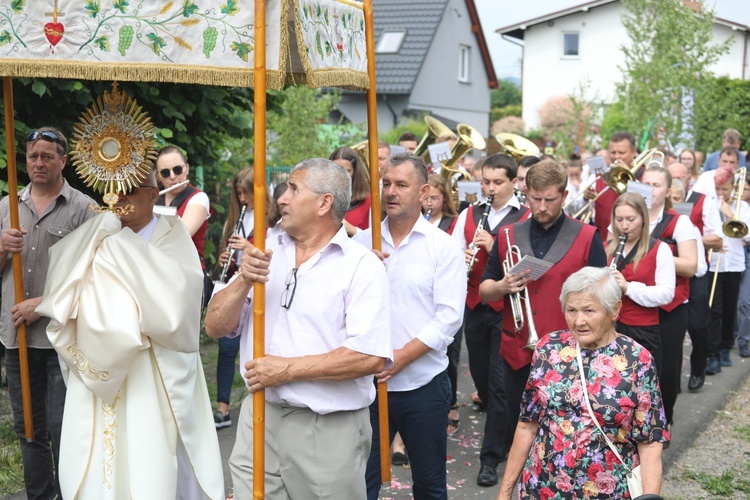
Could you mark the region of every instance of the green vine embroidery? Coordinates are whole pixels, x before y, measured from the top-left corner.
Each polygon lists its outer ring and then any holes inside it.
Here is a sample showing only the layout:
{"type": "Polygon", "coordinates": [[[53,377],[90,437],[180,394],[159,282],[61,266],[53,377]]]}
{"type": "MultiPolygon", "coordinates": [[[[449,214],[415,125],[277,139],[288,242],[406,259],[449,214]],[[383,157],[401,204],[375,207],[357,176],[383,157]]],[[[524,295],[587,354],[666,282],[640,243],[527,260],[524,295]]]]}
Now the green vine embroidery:
{"type": "Polygon", "coordinates": [[[342,7],[340,11],[332,12],[330,7],[316,3],[307,3],[303,2],[300,6],[300,18],[303,30],[309,39],[310,35],[314,32],[314,42],[312,54],[308,43],[306,50],[308,55],[326,64],[335,61],[336,66],[357,59],[362,60],[365,53],[365,33],[363,12],[357,9],[346,9],[342,7]]]}

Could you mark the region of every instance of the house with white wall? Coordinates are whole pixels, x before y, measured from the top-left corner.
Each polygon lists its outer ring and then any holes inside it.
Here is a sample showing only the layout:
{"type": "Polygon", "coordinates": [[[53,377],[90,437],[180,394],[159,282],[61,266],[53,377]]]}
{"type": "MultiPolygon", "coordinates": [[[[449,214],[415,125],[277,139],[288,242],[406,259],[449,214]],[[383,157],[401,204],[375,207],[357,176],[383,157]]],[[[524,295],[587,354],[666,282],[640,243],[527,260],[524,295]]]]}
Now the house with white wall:
{"type": "MultiPolygon", "coordinates": [[[[523,44],[522,67],[523,119],[528,129],[539,128],[538,110],[550,97],[575,94],[584,82],[588,82],[587,99],[595,98],[606,104],[615,101],[615,84],[623,80],[620,67],[624,67],[624,56],[619,47],[630,42],[621,20],[626,10],[619,0],[593,0],[565,9],[551,9],[548,14],[495,30],[500,36],[523,44]]],[[[731,19],[716,17],[713,28],[714,43],[719,44],[731,39],[730,50],[719,59],[711,69],[715,75],[746,79],[750,77],[748,46],[750,26],[731,19]]]]}
{"type": "MultiPolygon", "coordinates": [[[[384,133],[397,125],[425,114],[429,114],[453,128],[457,122],[469,124],[486,136],[489,131],[490,91],[498,85],[474,0],[373,0],[373,9],[375,40],[376,84],[379,133],[384,133]]],[[[349,121],[356,124],[365,122],[367,118],[365,93],[344,91],[337,110],[349,121]]]]}

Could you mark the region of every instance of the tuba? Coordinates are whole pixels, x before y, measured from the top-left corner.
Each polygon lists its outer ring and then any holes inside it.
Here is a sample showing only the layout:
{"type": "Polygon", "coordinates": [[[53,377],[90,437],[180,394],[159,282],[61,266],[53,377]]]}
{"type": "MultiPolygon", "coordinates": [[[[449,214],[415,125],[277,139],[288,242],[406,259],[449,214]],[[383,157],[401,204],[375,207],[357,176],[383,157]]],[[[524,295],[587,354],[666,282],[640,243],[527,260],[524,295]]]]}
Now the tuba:
{"type": "Polygon", "coordinates": [[[495,137],[500,145],[502,150],[514,158],[515,162],[526,156],[539,156],[541,150],[533,142],[519,135],[508,133],[498,133],[495,137]]]}
{"type": "MultiPolygon", "coordinates": [[[[523,297],[520,292],[509,295],[513,317],[515,331],[520,332],[525,324],[524,311],[528,324],[528,339],[524,349],[534,350],[539,339],[533,319],[533,312],[531,308],[528,286],[523,289],[523,297]]],[[[506,276],[509,272],[522,258],[519,247],[515,245],[511,245],[509,234],[509,229],[505,227],[504,231],[507,245],[506,257],[503,263],[503,268],[506,276]]]]}
{"type": "Polygon", "coordinates": [[[428,115],[428,116],[423,117],[428,127],[428,129],[418,145],[414,153],[416,155],[422,157],[426,164],[429,165],[430,161],[428,146],[435,143],[439,137],[450,136],[456,139],[456,136],[451,129],[440,121],[428,115]]]}
{"type": "Polygon", "coordinates": [[[365,140],[349,147],[356,152],[364,162],[365,170],[369,175],[369,140],[365,140]]]}
{"type": "Polygon", "coordinates": [[[455,207],[458,208],[459,204],[458,195],[458,182],[462,180],[471,180],[473,176],[457,163],[466,153],[472,149],[484,150],[486,147],[486,142],[480,133],[472,127],[466,124],[457,124],[458,139],[451,150],[451,158],[445,162],[441,164],[440,174],[448,183],[451,189],[451,197],[455,207]]]}
{"type": "Polygon", "coordinates": [[[733,200],[735,203],[735,210],[732,218],[722,223],[722,230],[725,235],[731,238],[744,238],[748,233],[748,226],[740,220],[740,212],[743,192],[746,179],[746,168],[742,167],[737,170],[734,180],[734,187],[730,199],[730,205],[733,200]]]}

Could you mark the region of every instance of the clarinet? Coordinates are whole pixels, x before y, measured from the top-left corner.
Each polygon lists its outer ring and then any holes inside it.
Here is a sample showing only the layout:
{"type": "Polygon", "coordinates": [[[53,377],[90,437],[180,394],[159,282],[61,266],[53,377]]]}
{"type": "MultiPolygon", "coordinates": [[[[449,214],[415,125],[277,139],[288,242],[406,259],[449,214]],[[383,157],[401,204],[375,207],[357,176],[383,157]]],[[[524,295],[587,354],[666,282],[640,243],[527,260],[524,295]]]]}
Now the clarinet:
{"type": "MultiPolygon", "coordinates": [[[[228,246],[229,250],[228,258],[224,265],[220,278],[220,282],[224,283],[226,282],[227,274],[234,256],[236,249],[232,247],[228,246]]],[[[234,230],[233,235],[238,234],[241,230],[243,226],[243,221],[246,210],[246,205],[243,205],[236,225],[234,230]]]]}
{"type": "MultiPolygon", "coordinates": [[[[486,206],[481,219],[475,231],[474,238],[482,231],[487,224],[488,217],[490,212],[494,195],[490,195],[487,199],[486,206]]],[[[479,245],[477,245],[473,242],[469,245],[469,249],[472,253],[471,258],[467,264],[467,276],[470,275],[473,266],[477,256],[480,249],[479,245]]]]}
{"type": "Polygon", "coordinates": [[[612,261],[609,268],[613,271],[616,271],[624,249],[625,243],[627,239],[627,234],[623,234],[619,237],[619,241],[614,253],[612,261]]]}
{"type": "Polygon", "coordinates": [[[431,207],[430,209],[428,209],[424,217],[428,221],[430,221],[432,209],[431,207]]]}

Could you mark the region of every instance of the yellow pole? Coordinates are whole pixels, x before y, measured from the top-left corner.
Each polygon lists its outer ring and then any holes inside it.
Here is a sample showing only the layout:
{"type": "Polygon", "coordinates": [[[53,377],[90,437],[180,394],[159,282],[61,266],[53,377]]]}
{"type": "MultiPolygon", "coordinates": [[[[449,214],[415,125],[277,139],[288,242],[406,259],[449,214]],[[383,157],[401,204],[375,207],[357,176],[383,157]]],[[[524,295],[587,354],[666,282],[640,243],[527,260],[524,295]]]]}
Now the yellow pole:
{"type": "MultiPolygon", "coordinates": [[[[256,237],[254,245],[262,251],[265,251],[266,176],[266,4],[264,0],[255,0],[255,44],[254,67],[254,224],[256,237]]],[[[265,390],[261,390],[253,394],[253,494],[255,500],[264,499],[265,443],[265,390]]],[[[254,285],[253,313],[254,351],[254,359],[265,356],[265,285],[257,281],[254,285]]]]}
{"type": "MultiPolygon", "coordinates": [[[[8,197],[11,228],[19,229],[20,225],[17,193],[18,189],[15,144],[14,111],[12,78],[5,77],[3,83],[7,162],[8,184],[8,197]]],[[[26,327],[25,323],[21,323],[17,329],[22,400],[25,435],[27,442],[32,442],[34,437],[28,358],[26,327]]],[[[22,253],[12,253],[12,259],[16,304],[24,300],[24,294],[22,264],[22,253]]]]}
{"type": "MultiPolygon", "coordinates": [[[[369,87],[367,91],[368,146],[370,173],[372,247],[376,250],[382,250],[381,229],[381,211],[377,144],[378,140],[377,111],[377,100],[375,70],[374,27],[372,5],[372,0],[364,0],[364,9],[366,32],[366,42],[368,65],[369,87]]],[[[381,480],[385,486],[390,486],[391,478],[389,421],[388,413],[387,384],[383,382],[377,384],[379,421],[381,480]]]]}

